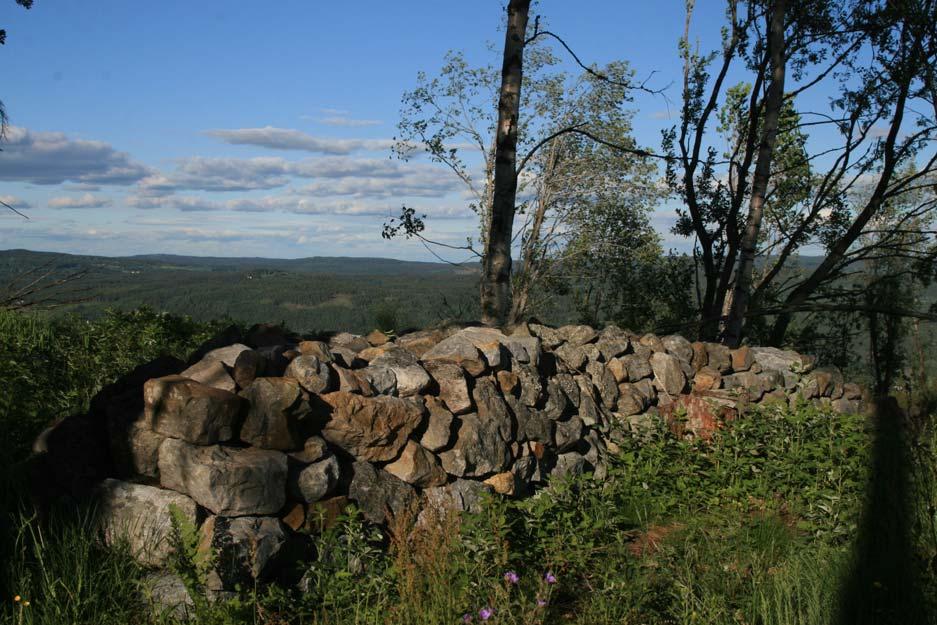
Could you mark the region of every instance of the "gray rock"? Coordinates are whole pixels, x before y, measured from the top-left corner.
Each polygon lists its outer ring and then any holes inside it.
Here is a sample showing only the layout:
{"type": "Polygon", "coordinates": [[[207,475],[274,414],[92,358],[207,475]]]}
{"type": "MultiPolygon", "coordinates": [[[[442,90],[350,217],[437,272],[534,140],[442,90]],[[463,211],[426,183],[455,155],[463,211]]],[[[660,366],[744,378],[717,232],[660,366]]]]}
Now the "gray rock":
{"type": "Polygon", "coordinates": [[[514,437],[514,425],[512,417],[504,400],[499,392],[495,383],[490,377],[477,379],[473,392],[473,397],[477,410],[477,415],[481,420],[495,424],[503,441],[508,442],[512,441],[514,437]]]}
{"type": "Polygon", "coordinates": [[[600,352],[605,362],[615,357],[625,354],[630,348],[630,340],[628,334],[623,330],[614,325],[610,325],[603,329],[599,335],[596,345],[600,352]]]}
{"type": "Polygon", "coordinates": [[[647,407],[648,402],[646,398],[633,384],[627,383],[622,383],[619,387],[619,394],[616,411],[626,417],[638,414],[644,411],[647,407]]]}
{"type": "Polygon", "coordinates": [[[321,362],[333,363],[333,358],[329,346],[325,342],[319,341],[303,341],[298,344],[298,349],[301,355],[311,355],[317,357],[321,362]]]}
{"type": "Polygon", "coordinates": [[[585,365],[588,361],[588,357],[585,350],[580,346],[569,343],[565,343],[555,349],[554,353],[569,369],[574,371],[578,370],[582,370],[585,365]]]}
{"type": "MultiPolygon", "coordinates": [[[[331,365],[333,374],[338,381],[338,390],[368,396],[373,396],[377,393],[370,381],[363,373],[366,370],[353,370],[331,365]]],[[[391,395],[395,389],[396,379],[392,378],[393,387],[391,395]]]]}
{"type": "Polygon", "coordinates": [[[160,486],[186,494],[213,513],[232,516],[274,514],[284,505],[287,474],[287,457],[281,452],[251,448],[241,449],[218,446],[199,447],[177,439],[167,438],[161,445],[159,451],[160,486]]]}
{"type": "Polygon", "coordinates": [[[223,363],[219,361],[203,359],[183,371],[179,374],[183,377],[191,379],[210,387],[234,393],[236,389],[236,385],[235,381],[229,374],[223,363]]]}
{"type": "Polygon", "coordinates": [[[141,582],[142,599],[147,604],[157,616],[168,617],[177,621],[186,621],[195,614],[195,605],[193,600],[180,577],[174,573],[163,571],[157,571],[145,574],[141,582]]]}
{"type": "Polygon", "coordinates": [[[356,353],[368,348],[370,344],[365,337],[358,335],[345,332],[341,332],[331,337],[329,341],[329,345],[332,349],[339,348],[343,348],[348,349],[356,353]]]}
{"type": "Polygon", "coordinates": [[[627,371],[627,380],[631,382],[635,382],[644,378],[650,378],[654,373],[649,361],[650,355],[646,357],[640,354],[628,354],[619,358],[627,371]]]}
{"type": "Polygon", "coordinates": [[[289,472],[288,487],[290,493],[296,500],[308,503],[313,503],[322,499],[332,492],[338,481],[339,475],[339,463],[333,454],[323,459],[302,467],[297,467],[289,472]]]}
{"type": "Polygon", "coordinates": [[[649,333],[641,336],[638,342],[642,345],[648,348],[653,352],[662,352],[666,350],[660,338],[653,334],[649,333]]]}
{"type": "Polygon", "coordinates": [[[171,507],[173,506],[193,524],[197,522],[197,510],[195,502],[183,494],[150,486],[125,482],[113,479],[105,479],[96,490],[94,496],[96,521],[107,545],[113,546],[125,541],[135,560],[149,566],[164,566],[176,546],[172,543],[172,524],[171,507]]]}
{"type": "Polygon", "coordinates": [[[563,452],[571,450],[575,448],[581,440],[583,433],[583,422],[577,417],[573,417],[568,420],[555,422],[555,446],[559,452],[563,452]]]}
{"type": "Polygon", "coordinates": [[[212,552],[215,556],[214,567],[207,577],[207,588],[214,591],[232,590],[239,585],[243,588],[251,587],[254,583],[269,580],[275,575],[288,546],[288,537],[286,528],[278,519],[270,517],[234,517],[212,516],[207,519],[201,529],[201,548],[212,552]]]}
{"type": "Polygon", "coordinates": [[[611,409],[615,407],[618,397],[618,385],[614,375],[603,363],[590,363],[586,369],[592,377],[592,382],[597,390],[602,401],[606,408],[611,409]]]}
{"type": "Polygon", "coordinates": [[[501,435],[501,429],[498,423],[492,420],[482,419],[475,413],[461,416],[457,421],[456,441],[452,449],[440,453],[439,457],[446,472],[457,477],[484,477],[502,471],[507,468],[511,460],[510,446],[501,435]]]}
{"type": "Polygon", "coordinates": [[[581,346],[595,341],[598,337],[598,333],[595,329],[585,325],[567,325],[558,329],[558,334],[569,344],[575,346],[581,346]]]}
{"type": "Polygon", "coordinates": [[[587,462],[585,458],[581,453],[574,451],[570,451],[558,455],[554,466],[551,472],[551,477],[561,478],[582,475],[587,469],[587,462]]]}
{"type": "Polygon", "coordinates": [[[446,362],[458,365],[472,376],[479,376],[487,369],[488,363],[473,341],[459,332],[449,337],[444,339],[423,354],[421,360],[425,363],[434,362],[446,362]]]}
{"type": "Polygon", "coordinates": [[[420,440],[420,444],[427,449],[434,452],[440,451],[448,447],[452,435],[453,415],[443,404],[439,399],[428,395],[424,400],[429,415],[426,429],[420,440]]]}
{"type": "Polygon", "coordinates": [[[565,340],[558,330],[544,325],[532,323],[527,326],[532,335],[541,339],[543,348],[549,350],[553,350],[565,341],[565,340]]]}
{"type": "Polygon", "coordinates": [[[241,413],[241,400],[234,394],[210,387],[181,376],[167,376],[149,380],[144,385],[145,416],[152,429],[162,435],[181,439],[198,444],[209,444],[232,440],[236,435],[241,413]]]}
{"type": "Polygon", "coordinates": [[[706,343],[705,348],[708,355],[708,365],[723,375],[732,371],[732,361],[730,349],[723,345],[715,343],[706,343]]]}
{"type": "Polygon", "coordinates": [[[285,375],[298,381],[300,386],[311,393],[319,394],[328,392],[334,389],[335,384],[331,374],[329,364],[321,361],[318,357],[311,355],[300,355],[292,360],[285,371],[285,375]]]}
{"type": "Polygon", "coordinates": [[[295,451],[288,454],[291,459],[302,464],[310,464],[318,461],[331,454],[325,441],[321,438],[317,436],[312,436],[305,440],[302,451],[295,451]]]}
{"type": "Polygon", "coordinates": [[[422,424],[425,414],[425,408],[422,401],[383,396],[370,398],[340,391],[320,396],[332,409],[331,417],[322,429],[321,436],[331,444],[344,450],[356,458],[377,462],[387,462],[397,457],[411,434],[422,424]]]}
{"type": "Polygon", "coordinates": [[[405,349],[393,347],[387,350],[382,354],[371,361],[370,366],[384,366],[393,371],[396,381],[397,394],[402,397],[407,397],[419,394],[425,391],[430,384],[431,379],[428,373],[419,363],[418,359],[411,353],[405,349]]]}
{"type": "Polygon", "coordinates": [[[546,401],[541,412],[547,419],[554,420],[562,420],[572,412],[571,404],[563,390],[554,379],[548,379],[546,387],[546,401]]]}
{"type": "Polygon", "coordinates": [[[397,380],[393,370],[389,367],[385,366],[369,366],[355,372],[360,374],[374,390],[378,395],[397,396],[397,380]]]}
{"type": "Polygon", "coordinates": [[[391,522],[394,518],[409,511],[417,502],[416,493],[411,486],[390,473],[376,468],[368,462],[358,461],[353,464],[353,477],[349,487],[349,499],[356,502],[364,518],[373,523],[391,522]]]}
{"type": "Polygon", "coordinates": [[[687,380],[679,361],[673,356],[664,352],[655,352],[651,357],[650,363],[654,374],[655,380],[661,388],[671,395],[678,395],[683,392],[687,380]]]}
{"type": "Polygon", "coordinates": [[[305,438],[303,422],[310,417],[311,409],[302,392],[298,381],[292,378],[280,377],[256,378],[248,388],[243,390],[240,395],[249,402],[249,406],[240,435],[241,440],[251,445],[265,449],[292,450],[302,449],[305,438]]]}
{"type": "Polygon", "coordinates": [[[567,373],[559,373],[552,377],[556,384],[560,387],[572,406],[578,408],[580,400],[580,388],[575,378],[571,375],[567,373]]]}
{"type": "Polygon", "coordinates": [[[441,524],[449,514],[458,514],[463,512],[476,513],[481,511],[483,501],[486,493],[490,492],[491,488],[482,482],[471,480],[457,479],[448,485],[424,489],[423,494],[423,505],[417,520],[417,526],[424,527],[430,523],[441,524]]]}
{"type": "Polygon", "coordinates": [[[661,342],[668,353],[674,356],[684,363],[690,364],[693,360],[694,352],[692,344],[686,339],[677,335],[669,335],[661,338],[661,342]]]}
{"type": "Polygon", "coordinates": [[[453,414],[461,414],[471,411],[473,405],[465,375],[461,367],[451,363],[436,361],[428,361],[426,365],[426,369],[439,388],[439,397],[453,414]]]}
{"type": "Polygon", "coordinates": [[[239,343],[224,347],[215,349],[207,353],[202,360],[214,360],[219,361],[229,367],[234,367],[237,359],[241,352],[251,349],[247,346],[239,343]]]}
{"type": "Polygon", "coordinates": [[[333,347],[330,351],[332,362],[340,366],[351,369],[355,369],[363,367],[367,365],[367,361],[358,357],[357,352],[347,347],[333,347]]]}

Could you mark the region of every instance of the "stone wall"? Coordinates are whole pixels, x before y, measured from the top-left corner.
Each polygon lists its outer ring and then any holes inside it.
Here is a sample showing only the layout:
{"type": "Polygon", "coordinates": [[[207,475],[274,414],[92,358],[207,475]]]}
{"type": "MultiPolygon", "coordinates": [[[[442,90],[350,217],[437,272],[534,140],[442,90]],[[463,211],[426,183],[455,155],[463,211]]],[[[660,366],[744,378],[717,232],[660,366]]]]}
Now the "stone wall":
{"type": "Polygon", "coordinates": [[[342,333],[323,341],[307,340],[270,326],[256,326],[245,337],[232,330],[203,346],[187,364],[166,357],[139,368],[95,397],[90,412],[55,423],[36,440],[34,464],[38,488],[95,498],[104,541],[128,540],[138,559],[153,567],[165,566],[170,551],[171,505],[200,527],[203,544],[212,546],[219,560],[208,587],[217,592],[276,576],[283,561],[301,554],[307,539],[352,503],[368,521],[383,525],[406,511],[418,515],[437,509],[472,509],[486,490],[513,497],[525,496],[553,476],[591,472],[599,480],[606,474],[606,457],[621,439],[666,427],[678,434],[708,438],[725,422],[744,415],[747,404],[809,400],[826,404],[839,413],[863,409],[862,392],[833,368],[814,368],[811,357],[772,348],[744,347],[732,350],[717,344],[690,342],[678,336],[638,336],[612,326],[599,331],[586,326],[549,327],[532,323],[508,335],[484,327],[457,327],[416,332],[391,340],[379,331],[364,337],[342,333]]]}

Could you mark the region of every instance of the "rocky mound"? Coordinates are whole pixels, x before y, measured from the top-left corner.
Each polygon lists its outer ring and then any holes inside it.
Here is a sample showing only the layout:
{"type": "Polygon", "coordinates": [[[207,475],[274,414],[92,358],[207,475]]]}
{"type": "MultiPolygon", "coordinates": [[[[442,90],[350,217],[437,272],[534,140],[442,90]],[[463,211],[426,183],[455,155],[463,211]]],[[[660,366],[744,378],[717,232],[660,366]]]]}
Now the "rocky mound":
{"type": "Polygon", "coordinates": [[[615,327],[566,326],[558,329],[532,323],[507,336],[494,328],[470,327],[420,331],[391,340],[377,330],[366,337],[342,333],[323,341],[305,340],[270,326],[256,326],[244,337],[233,330],[205,345],[187,364],[166,357],[139,368],[97,395],[88,414],[70,417],[50,427],[36,440],[36,487],[74,497],[94,496],[105,541],[127,540],[137,557],[149,566],[163,567],[170,553],[171,508],[199,526],[204,546],[211,545],[218,559],[208,587],[217,592],[275,577],[284,561],[301,555],[306,535],[314,534],[352,503],[370,523],[385,524],[406,512],[472,509],[485,490],[516,497],[526,495],[553,476],[591,472],[598,480],[605,476],[605,457],[624,436],[642,436],[663,426],[688,436],[710,437],[724,422],[738,417],[751,403],[817,401],[845,413],[863,409],[861,390],[832,368],[814,368],[811,357],[772,348],[744,347],[735,350],[673,336],[636,335],[615,327]]]}

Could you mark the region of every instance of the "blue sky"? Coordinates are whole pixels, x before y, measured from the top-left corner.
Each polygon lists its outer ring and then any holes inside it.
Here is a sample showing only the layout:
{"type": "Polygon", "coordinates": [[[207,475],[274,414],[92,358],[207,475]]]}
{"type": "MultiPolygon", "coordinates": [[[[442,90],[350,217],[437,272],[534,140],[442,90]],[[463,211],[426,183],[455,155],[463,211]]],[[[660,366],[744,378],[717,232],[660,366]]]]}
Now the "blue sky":
{"type": "MultiPolygon", "coordinates": [[[[0,49],[1,95],[12,124],[0,158],[0,199],[24,209],[30,221],[0,212],[0,249],[25,248],[87,254],[175,253],[201,255],[291,257],[320,255],[377,256],[430,260],[429,254],[415,242],[381,240],[381,224],[404,203],[428,214],[433,237],[456,242],[477,231],[457,179],[422,158],[406,162],[389,159],[388,142],[394,136],[402,91],[414,87],[417,71],[437,71],[447,50],[464,50],[472,61],[491,61],[486,42],[501,42],[502,0],[363,2],[284,1],[276,3],[217,1],[38,0],[29,12],[9,0],[0,0],[0,26],[8,30],[7,44],[0,49]]],[[[656,70],[652,85],[672,85],[666,92],[673,103],[679,98],[680,67],[675,48],[683,28],[684,0],[637,2],[617,0],[544,0],[538,10],[587,62],[629,61],[641,77],[656,70]]],[[[641,96],[636,99],[635,132],[640,143],[659,148],[661,129],[674,123],[663,97],[641,96]]],[[[705,47],[716,44],[722,19],[722,2],[698,1],[692,31],[705,47]]],[[[667,232],[673,213],[663,206],[655,217],[668,247],[686,247],[667,232]]]]}

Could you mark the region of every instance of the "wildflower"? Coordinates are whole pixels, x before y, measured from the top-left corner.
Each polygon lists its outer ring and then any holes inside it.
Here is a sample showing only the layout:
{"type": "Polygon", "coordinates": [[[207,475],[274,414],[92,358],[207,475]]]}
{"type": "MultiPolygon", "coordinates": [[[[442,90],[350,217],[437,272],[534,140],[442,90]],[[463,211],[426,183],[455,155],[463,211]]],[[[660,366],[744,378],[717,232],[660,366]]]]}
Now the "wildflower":
{"type": "Polygon", "coordinates": [[[479,616],[481,620],[486,621],[493,615],[493,611],[490,607],[485,607],[479,611],[479,616]]]}
{"type": "Polygon", "coordinates": [[[13,599],[14,602],[18,603],[21,601],[21,597],[20,595],[16,595],[13,599]]]}
{"type": "Polygon", "coordinates": [[[536,603],[538,607],[542,607],[546,606],[547,602],[543,599],[538,597],[536,600],[536,603]]]}
{"type": "Polygon", "coordinates": [[[517,584],[519,580],[519,577],[515,571],[509,571],[504,574],[504,580],[513,585],[517,584]]]}
{"type": "Polygon", "coordinates": [[[463,623],[471,623],[473,619],[471,615],[467,613],[465,613],[462,618],[463,623]]]}
{"type": "Polygon", "coordinates": [[[555,576],[552,572],[547,572],[544,577],[545,581],[549,584],[554,584],[557,582],[557,578],[555,576]]]}

